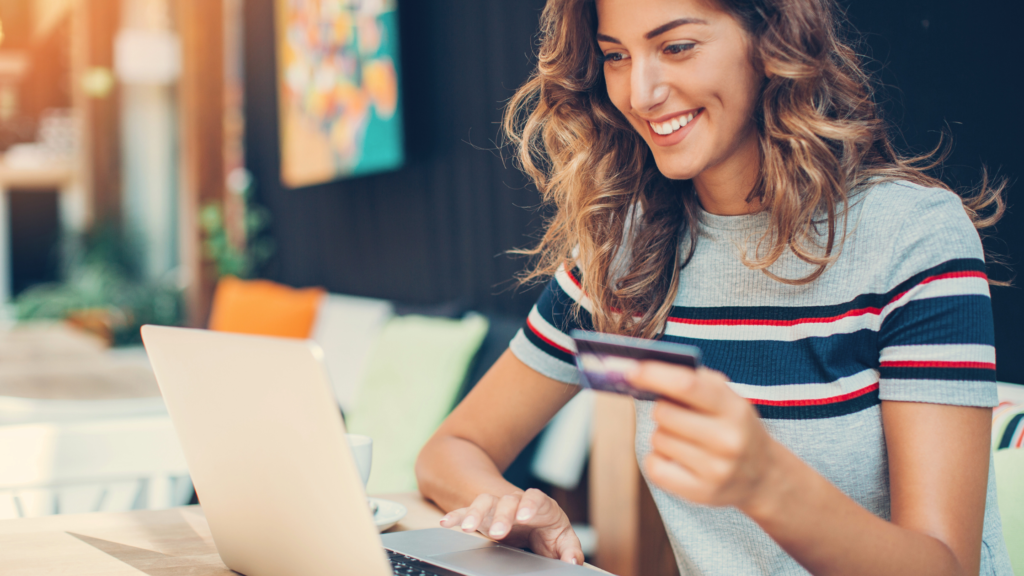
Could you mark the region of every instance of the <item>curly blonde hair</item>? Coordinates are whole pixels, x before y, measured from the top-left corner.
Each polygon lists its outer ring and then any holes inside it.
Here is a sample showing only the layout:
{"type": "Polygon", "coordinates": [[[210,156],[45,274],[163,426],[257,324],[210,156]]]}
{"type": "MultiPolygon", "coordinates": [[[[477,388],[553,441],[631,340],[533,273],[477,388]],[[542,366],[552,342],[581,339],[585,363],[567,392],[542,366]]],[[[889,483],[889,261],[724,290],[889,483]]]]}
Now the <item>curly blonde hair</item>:
{"type": "MultiPolygon", "coordinates": [[[[600,331],[650,338],[660,335],[677,293],[680,271],[695,253],[700,208],[690,181],[673,181],[660,174],[647,144],[609,100],[603,78],[603,64],[596,41],[597,15],[594,0],[549,0],[541,16],[538,67],[507,105],[502,130],[520,168],[533,180],[545,203],[555,209],[537,246],[517,252],[536,258],[520,279],[523,283],[547,279],[563,265],[578,267],[583,291],[592,302],[592,325],[600,331]],[[612,272],[628,226],[630,230],[628,270],[612,272]],[[636,213],[638,222],[627,222],[636,213]]],[[[843,214],[850,194],[870,181],[905,180],[929,187],[949,187],[927,173],[941,163],[943,154],[904,157],[897,153],[874,102],[871,83],[855,51],[839,34],[842,21],[832,0],[716,0],[721,9],[732,15],[751,37],[751,61],[765,76],[754,118],[759,134],[760,172],[747,201],[757,199],[770,216],[769,228],[744,257],[744,264],[781,282],[798,285],[814,281],[838,256],[846,233],[843,214]],[[788,250],[815,269],[804,278],[781,278],[767,269],[788,250]]],[[[964,208],[978,229],[993,225],[1004,212],[1003,181],[990,185],[986,176],[974,194],[964,198],[964,208]]]]}

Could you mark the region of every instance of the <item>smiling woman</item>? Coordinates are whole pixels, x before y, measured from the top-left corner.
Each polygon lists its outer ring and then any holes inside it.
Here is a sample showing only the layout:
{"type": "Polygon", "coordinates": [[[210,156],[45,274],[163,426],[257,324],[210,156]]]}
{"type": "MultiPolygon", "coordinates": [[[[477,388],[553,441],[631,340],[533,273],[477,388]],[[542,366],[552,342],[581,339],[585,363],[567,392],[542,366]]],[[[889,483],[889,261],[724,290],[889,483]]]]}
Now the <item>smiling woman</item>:
{"type": "Polygon", "coordinates": [[[422,492],[450,511],[441,524],[480,531],[567,561],[582,561],[579,543],[558,505],[537,491],[520,492],[499,474],[573,394],[579,381],[570,331],[579,329],[652,338],[700,347],[706,367],[698,370],[647,361],[626,379],[661,399],[637,402],[636,452],[684,574],[1010,574],[988,459],[990,407],[997,404],[991,304],[978,230],[1003,214],[1002,184],[985,185],[963,199],[926,171],[939,162],[896,154],[872,98],[871,83],[841,31],[840,11],[830,0],[549,0],[542,18],[538,69],[510,102],[503,127],[520,163],[554,211],[525,280],[551,280],[507,352],[439,429],[420,455],[417,470],[422,492]]]}

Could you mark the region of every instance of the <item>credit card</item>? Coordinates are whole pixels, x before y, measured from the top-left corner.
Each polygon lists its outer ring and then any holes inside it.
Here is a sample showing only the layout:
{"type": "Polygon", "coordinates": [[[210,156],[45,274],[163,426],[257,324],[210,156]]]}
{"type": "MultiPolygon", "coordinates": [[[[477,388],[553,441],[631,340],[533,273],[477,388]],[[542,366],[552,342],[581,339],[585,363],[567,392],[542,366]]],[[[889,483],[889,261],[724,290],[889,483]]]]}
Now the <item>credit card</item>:
{"type": "Polygon", "coordinates": [[[577,346],[576,364],[581,374],[581,382],[584,387],[600,391],[628,395],[641,400],[656,401],[660,396],[654,393],[637,389],[625,379],[625,375],[637,367],[640,361],[654,360],[696,369],[700,366],[701,350],[689,345],[576,330],[570,333],[577,346]]]}

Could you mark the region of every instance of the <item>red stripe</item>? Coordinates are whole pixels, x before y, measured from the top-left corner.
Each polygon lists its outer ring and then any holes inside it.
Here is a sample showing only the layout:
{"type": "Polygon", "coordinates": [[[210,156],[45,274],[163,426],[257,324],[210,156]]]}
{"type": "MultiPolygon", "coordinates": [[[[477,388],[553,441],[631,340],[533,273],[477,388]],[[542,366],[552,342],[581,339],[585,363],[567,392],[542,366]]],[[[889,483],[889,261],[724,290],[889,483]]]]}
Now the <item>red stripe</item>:
{"type": "Polygon", "coordinates": [[[867,387],[843,395],[820,399],[775,401],[771,400],[749,399],[751,403],[756,405],[777,406],[806,406],[831,404],[853,399],[879,389],[879,384],[875,383],[867,387]]]}
{"type": "Polygon", "coordinates": [[[964,362],[942,361],[885,361],[881,363],[881,367],[904,368],[959,368],[995,370],[997,366],[993,363],[981,362],[964,362]]]}
{"type": "MultiPolygon", "coordinates": [[[[951,272],[926,278],[914,287],[923,285],[940,280],[960,278],[979,278],[988,281],[987,276],[984,272],[974,271],[961,271],[957,272],[951,272]]],[[[910,291],[908,290],[896,295],[890,302],[890,304],[897,301],[910,291]]]]}
{"type": "Polygon", "coordinates": [[[879,314],[882,309],[870,307],[856,310],[852,310],[838,316],[821,318],[806,318],[790,320],[746,319],[701,319],[679,318],[670,317],[667,321],[678,323],[696,325],[709,325],[728,326],[747,325],[770,326],[791,326],[799,324],[827,323],[836,321],[844,318],[860,316],[870,314],[879,314]]]}
{"type": "Polygon", "coordinates": [[[551,346],[563,352],[571,355],[575,355],[575,352],[561,346],[550,339],[540,332],[532,323],[528,317],[526,323],[533,333],[546,343],[551,346]]]}

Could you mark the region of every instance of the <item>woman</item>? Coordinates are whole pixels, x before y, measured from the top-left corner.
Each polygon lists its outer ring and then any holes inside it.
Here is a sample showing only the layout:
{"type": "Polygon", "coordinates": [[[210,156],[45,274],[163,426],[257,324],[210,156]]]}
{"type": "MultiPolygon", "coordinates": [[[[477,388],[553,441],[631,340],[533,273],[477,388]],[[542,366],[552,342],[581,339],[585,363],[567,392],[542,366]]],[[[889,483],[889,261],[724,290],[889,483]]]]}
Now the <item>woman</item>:
{"type": "Polygon", "coordinates": [[[707,367],[696,371],[650,362],[629,377],[636,386],[662,394],[659,402],[637,402],[637,452],[684,574],[1010,574],[989,469],[990,409],[996,402],[992,319],[983,253],[976,229],[991,224],[1002,211],[1001,186],[985,187],[965,202],[920,168],[921,161],[895,154],[853,50],[839,40],[832,0],[550,0],[543,16],[539,69],[511,102],[504,124],[524,168],[556,211],[535,254],[540,258],[528,279],[554,276],[526,323],[504,355],[424,447],[416,465],[421,491],[448,512],[441,525],[483,533],[574,564],[584,560],[565,513],[539,490],[522,491],[502,479],[501,472],[577,390],[568,331],[575,327],[692,344],[701,347],[707,367]]]}

